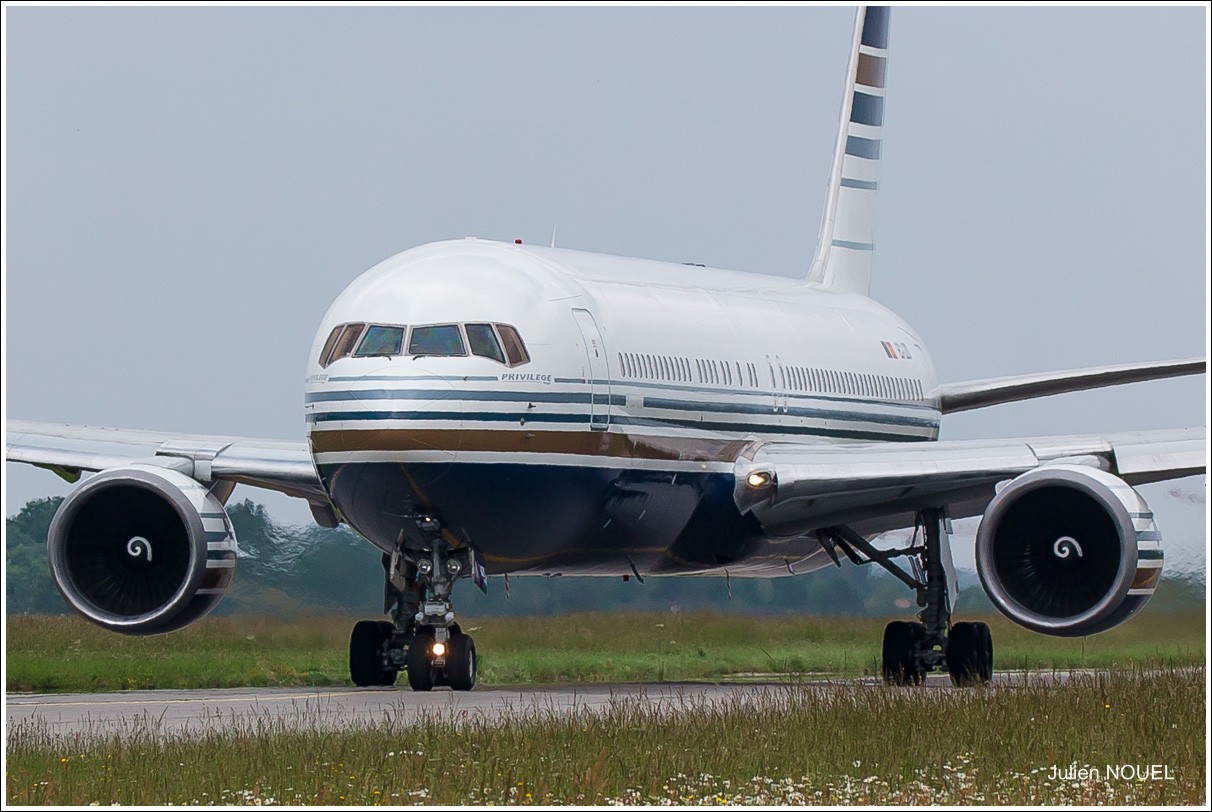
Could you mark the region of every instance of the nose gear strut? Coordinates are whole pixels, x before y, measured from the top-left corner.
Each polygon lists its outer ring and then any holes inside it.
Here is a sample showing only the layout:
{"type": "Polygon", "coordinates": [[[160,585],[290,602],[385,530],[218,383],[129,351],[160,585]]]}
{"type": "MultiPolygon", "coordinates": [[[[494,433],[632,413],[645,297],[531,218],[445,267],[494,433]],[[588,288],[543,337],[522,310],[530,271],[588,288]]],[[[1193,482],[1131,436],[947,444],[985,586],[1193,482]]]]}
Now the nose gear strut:
{"type": "Polygon", "coordinates": [[[407,531],[402,531],[393,552],[382,557],[385,571],[384,612],[390,611],[393,621],[363,621],[356,625],[350,643],[350,675],[357,686],[394,685],[398,672],[405,669],[411,688],[425,692],[438,685],[448,685],[455,690],[470,690],[475,684],[477,667],[474,641],[463,633],[455,618],[451,595],[455,581],[470,576],[481,590],[486,591],[485,572],[473,546],[452,546],[436,517],[421,514],[407,531]]]}

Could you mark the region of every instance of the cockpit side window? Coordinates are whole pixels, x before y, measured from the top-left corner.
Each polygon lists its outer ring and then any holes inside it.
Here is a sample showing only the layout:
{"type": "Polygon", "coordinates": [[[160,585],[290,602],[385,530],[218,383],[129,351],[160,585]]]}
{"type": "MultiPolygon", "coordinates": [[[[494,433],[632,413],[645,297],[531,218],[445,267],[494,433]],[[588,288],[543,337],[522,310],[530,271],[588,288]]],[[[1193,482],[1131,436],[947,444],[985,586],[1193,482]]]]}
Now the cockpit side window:
{"type": "Polygon", "coordinates": [[[472,354],[478,356],[489,358],[504,364],[506,360],[499,343],[495,332],[491,324],[472,324],[468,323],[465,327],[472,354]]]}
{"type": "Polygon", "coordinates": [[[322,368],[327,367],[330,362],[331,355],[339,337],[342,333],[346,325],[342,324],[333,328],[323,347],[319,358],[319,362],[322,368]]]}
{"type": "Polygon", "coordinates": [[[414,355],[443,356],[465,356],[467,353],[459,326],[454,324],[417,327],[412,328],[407,354],[414,355]]]}
{"type": "Polygon", "coordinates": [[[350,355],[366,325],[363,323],[350,323],[346,328],[338,340],[331,360],[334,361],[350,355]]]}
{"type": "Polygon", "coordinates": [[[497,324],[496,328],[501,338],[510,367],[530,362],[530,357],[522,340],[516,329],[509,325],[497,324]]]}
{"type": "Polygon", "coordinates": [[[353,323],[334,329],[325,346],[326,351],[321,357],[320,362],[322,367],[326,367],[330,364],[339,359],[350,355],[358,339],[366,325],[362,323],[353,323]],[[337,329],[341,329],[338,336],[337,329]]]}
{"type": "Polygon", "coordinates": [[[399,326],[370,325],[354,353],[354,357],[399,355],[401,352],[405,327],[399,326]]]}

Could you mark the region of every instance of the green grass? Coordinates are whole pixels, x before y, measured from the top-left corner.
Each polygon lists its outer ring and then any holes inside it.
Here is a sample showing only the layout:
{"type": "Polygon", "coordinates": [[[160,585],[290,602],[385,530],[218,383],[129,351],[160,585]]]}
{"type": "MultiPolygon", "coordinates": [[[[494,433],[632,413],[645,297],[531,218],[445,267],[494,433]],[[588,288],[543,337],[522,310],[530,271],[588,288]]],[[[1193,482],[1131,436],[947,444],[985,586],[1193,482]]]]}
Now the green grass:
{"type": "MultiPolygon", "coordinates": [[[[480,682],[485,685],[541,683],[708,680],[744,677],[748,674],[877,674],[883,620],[834,618],[754,617],[708,613],[594,613],[559,617],[470,620],[463,627],[474,634],[480,658],[480,682]]],[[[47,692],[254,686],[316,686],[349,684],[347,661],[348,635],[355,619],[326,616],[289,621],[240,618],[209,618],[170,635],[136,638],[109,633],[73,616],[11,616],[6,619],[6,691],[47,692]]],[[[1025,631],[999,616],[983,618],[992,625],[997,669],[1117,668],[1132,664],[1194,665],[1205,662],[1205,617],[1203,609],[1143,615],[1110,632],[1084,639],[1051,638],[1025,631]]]]}
{"type": "Polygon", "coordinates": [[[1206,802],[1205,673],[1199,668],[1083,674],[1068,683],[964,690],[902,689],[847,684],[826,690],[800,685],[777,688],[759,705],[737,701],[688,708],[679,714],[621,701],[600,716],[586,710],[566,716],[549,711],[524,720],[488,721],[479,716],[432,718],[410,727],[389,717],[369,728],[326,730],[302,717],[292,722],[251,721],[191,736],[158,736],[152,726],[97,738],[55,736],[44,726],[24,724],[9,732],[6,798],[12,804],[82,805],[251,804],[386,805],[419,804],[808,804],[1154,804],[1203,806],[1206,802]],[[1104,770],[1108,764],[1163,765],[1173,780],[1055,780],[1051,768],[1075,764],[1104,770]]]}

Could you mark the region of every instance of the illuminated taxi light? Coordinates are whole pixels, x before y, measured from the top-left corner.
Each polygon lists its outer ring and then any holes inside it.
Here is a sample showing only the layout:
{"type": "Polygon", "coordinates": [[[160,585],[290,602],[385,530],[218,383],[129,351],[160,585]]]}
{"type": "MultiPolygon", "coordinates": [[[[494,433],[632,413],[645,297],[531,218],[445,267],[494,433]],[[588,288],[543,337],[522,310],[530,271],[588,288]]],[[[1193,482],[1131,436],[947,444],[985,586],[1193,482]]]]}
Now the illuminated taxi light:
{"type": "Polygon", "coordinates": [[[443,656],[446,652],[446,644],[438,642],[433,644],[432,651],[433,655],[439,657],[443,656]]]}
{"type": "Polygon", "coordinates": [[[759,488],[764,487],[770,484],[772,480],[771,474],[765,472],[756,471],[749,474],[746,481],[749,486],[753,488],[759,488]]]}

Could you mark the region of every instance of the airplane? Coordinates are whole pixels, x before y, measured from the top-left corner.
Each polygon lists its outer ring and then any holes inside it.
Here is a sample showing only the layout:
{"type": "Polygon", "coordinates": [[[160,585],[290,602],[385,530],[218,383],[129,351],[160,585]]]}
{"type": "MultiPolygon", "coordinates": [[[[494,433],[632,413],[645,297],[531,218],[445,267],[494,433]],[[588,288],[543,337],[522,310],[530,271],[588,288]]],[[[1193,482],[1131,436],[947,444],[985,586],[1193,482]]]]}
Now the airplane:
{"type": "Polygon", "coordinates": [[[993,645],[987,624],[953,620],[952,519],[981,517],[975,545],[979,579],[996,608],[1019,625],[1047,635],[1082,636],[1110,629],[1139,612],[1157,587],[1164,558],[1159,529],[1135,486],[1207,471],[1205,428],[961,441],[939,440],[942,415],[1026,399],[1207,371],[1205,359],[1129,364],[956,383],[940,383],[921,334],[870,296],[890,11],[870,6],[857,14],[820,238],[806,278],[795,279],[477,239],[429,243],[390,257],[354,280],[323,316],[311,348],[304,392],[307,440],[295,442],[7,421],[6,457],[82,483],[63,501],[49,529],[48,556],[55,583],[71,608],[102,628],[135,635],[173,632],[202,617],[217,604],[233,579],[239,548],[224,506],[237,483],[304,498],[321,526],[348,525],[382,551],[385,619],[356,623],[350,638],[350,679],[359,686],[393,685],[403,671],[412,690],[471,690],[476,683],[477,649],[454,613],[453,585],[504,574],[788,576],[851,562],[881,566],[905,583],[921,608],[916,619],[887,624],[880,668],[889,684],[916,685],[932,670],[944,669],[958,686],[987,682],[993,674],[993,645]],[[879,533],[913,527],[911,542],[893,550],[872,543],[879,533]]]}

